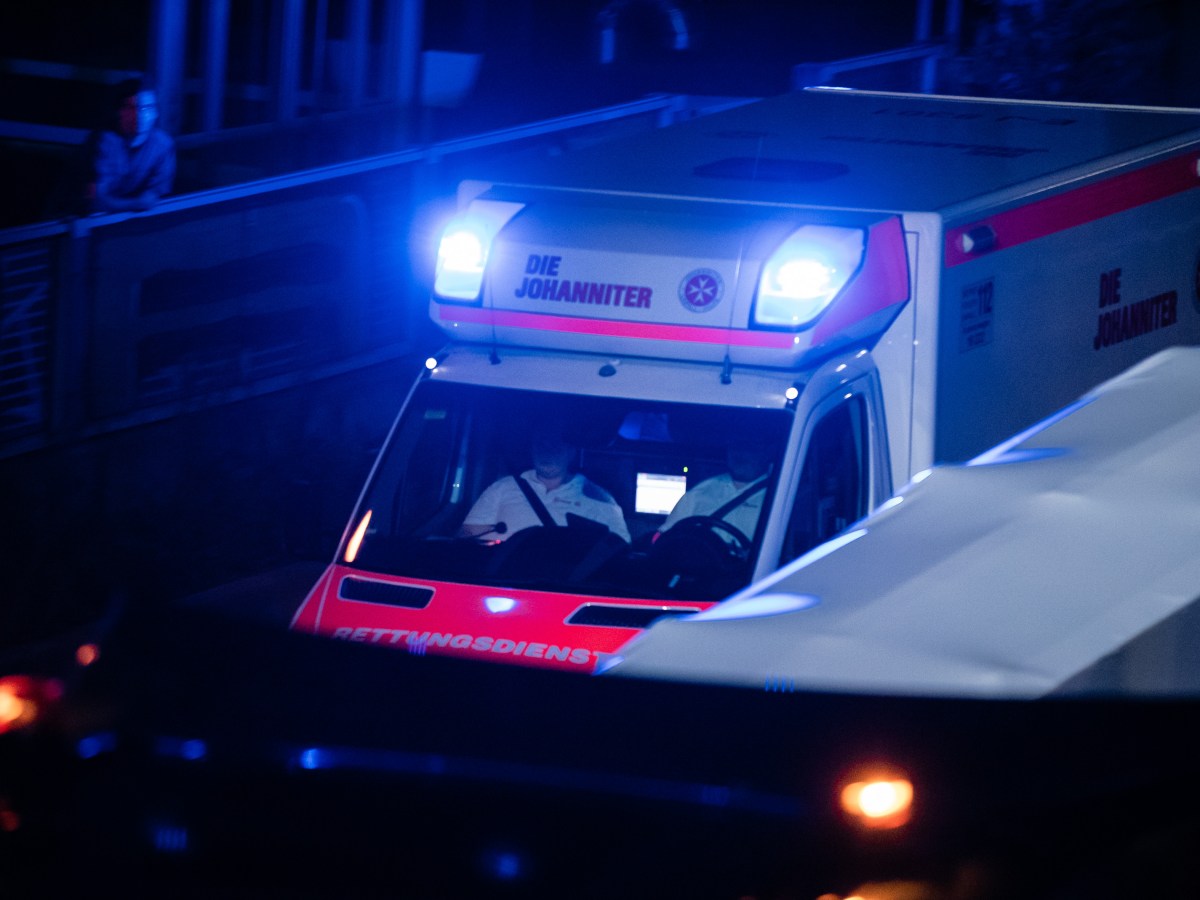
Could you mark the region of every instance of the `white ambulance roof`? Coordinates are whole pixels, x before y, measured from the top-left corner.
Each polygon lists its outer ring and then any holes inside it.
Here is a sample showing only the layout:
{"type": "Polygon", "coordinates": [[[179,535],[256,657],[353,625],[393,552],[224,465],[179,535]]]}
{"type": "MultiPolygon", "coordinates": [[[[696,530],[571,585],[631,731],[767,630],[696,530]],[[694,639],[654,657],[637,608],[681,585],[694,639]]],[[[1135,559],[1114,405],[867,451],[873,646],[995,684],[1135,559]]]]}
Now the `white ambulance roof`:
{"type": "Polygon", "coordinates": [[[850,529],[856,537],[821,557],[821,548],[704,614],[659,622],[623,650],[612,674],[692,680],[781,689],[890,694],[1022,698],[1055,693],[1200,694],[1200,512],[1200,348],[1175,348],[1158,354],[1094,391],[1059,416],[966,465],[940,468],[902,494],[902,501],[850,529]]]}
{"type": "Polygon", "coordinates": [[[626,139],[615,140],[550,159],[539,159],[534,167],[479,173],[490,180],[558,188],[898,212],[941,211],[989,194],[1093,165],[1099,160],[1125,156],[1137,158],[1148,144],[1166,150],[1200,138],[1200,112],[939,97],[821,89],[801,91],[754,103],[626,139]]]}

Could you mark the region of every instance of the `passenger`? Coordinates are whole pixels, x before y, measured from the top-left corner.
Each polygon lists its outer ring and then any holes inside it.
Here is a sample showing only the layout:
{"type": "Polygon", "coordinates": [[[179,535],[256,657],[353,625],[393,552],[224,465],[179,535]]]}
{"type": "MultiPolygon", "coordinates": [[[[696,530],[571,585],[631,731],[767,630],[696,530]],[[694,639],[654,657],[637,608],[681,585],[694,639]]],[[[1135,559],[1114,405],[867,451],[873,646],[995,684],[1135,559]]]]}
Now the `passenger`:
{"type": "Polygon", "coordinates": [[[730,525],[749,540],[753,539],[764,501],[766,480],[772,469],[770,452],[763,442],[747,437],[735,437],[728,446],[726,452],[727,472],[701,482],[686,492],[678,501],[655,535],[655,539],[684,519],[698,517],[716,517],[730,525]]]}
{"type": "Polygon", "coordinates": [[[581,474],[570,471],[576,450],[556,432],[542,431],[534,436],[532,443],[533,468],[517,476],[504,476],[485,489],[468,513],[458,533],[460,537],[488,536],[504,541],[515,532],[544,524],[569,525],[568,515],[578,516],[602,525],[627,543],[630,537],[621,508],[608,493],[581,474]],[[527,486],[523,489],[518,478],[527,486]]]}
{"type": "Polygon", "coordinates": [[[171,190],[175,174],[176,158],[174,140],[157,125],[158,114],[156,93],[139,80],[132,79],[117,85],[115,119],[110,128],[101,131],[95,136],[91,179],[86,189],[89,212],[139,211],[149,209],[171,190]]]}

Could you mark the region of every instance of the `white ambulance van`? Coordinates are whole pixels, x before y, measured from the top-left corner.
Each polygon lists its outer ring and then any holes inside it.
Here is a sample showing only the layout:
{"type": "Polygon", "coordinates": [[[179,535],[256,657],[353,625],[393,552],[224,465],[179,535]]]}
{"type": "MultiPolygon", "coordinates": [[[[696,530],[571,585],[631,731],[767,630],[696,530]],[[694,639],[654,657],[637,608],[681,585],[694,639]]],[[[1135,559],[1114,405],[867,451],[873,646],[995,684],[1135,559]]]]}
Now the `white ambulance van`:
{"type": "Polygon", "coordinates": [[[821,89],[802,91],[557,157],[531,172],[492,174],[461,184],[459,212],[441,236],[430,314],[450,338],[412,385],[331,564],[295,614],[292,628],[361,643],[587,671],[657,618],[702,610],[844,530],[933,463],[968,460],[1165,346],[1200,343],[1200,112],[934,97],[821,89]],[[548,481],[530,446],[547,432],[568,447],[548,481]]]}

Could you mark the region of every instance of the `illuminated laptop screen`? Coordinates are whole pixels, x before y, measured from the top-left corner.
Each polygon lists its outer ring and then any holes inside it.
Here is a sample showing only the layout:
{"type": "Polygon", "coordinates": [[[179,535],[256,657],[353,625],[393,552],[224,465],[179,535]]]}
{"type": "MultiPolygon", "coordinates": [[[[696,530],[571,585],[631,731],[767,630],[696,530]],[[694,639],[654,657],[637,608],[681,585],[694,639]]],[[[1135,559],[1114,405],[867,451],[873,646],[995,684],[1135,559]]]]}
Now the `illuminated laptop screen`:
{"type": "Polygon", "coordinates": [[[636,478],[635,511],[638,513],[664,515],[669,514],[678,500],[682,497],[686,489],[686,477],[682,475],[672,475],[656,473],[638,472],[636,478]]]}

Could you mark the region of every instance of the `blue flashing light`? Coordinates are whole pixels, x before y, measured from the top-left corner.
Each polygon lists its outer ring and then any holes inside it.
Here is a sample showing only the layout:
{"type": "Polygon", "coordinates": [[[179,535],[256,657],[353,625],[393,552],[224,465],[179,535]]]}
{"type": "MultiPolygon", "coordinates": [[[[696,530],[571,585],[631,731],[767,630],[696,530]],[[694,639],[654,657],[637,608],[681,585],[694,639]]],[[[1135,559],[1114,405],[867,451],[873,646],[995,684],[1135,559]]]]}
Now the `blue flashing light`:
{"type": "Polygon", "coordinates": [[[451,272],[470,273],[480,273],[486,260],[486,253],[484,247],[484,237],[467,225],[461,227],[450,229],[444,234],[439,249],[439,255],[443,269],[451,272]]]}
{"type": "Polygon", "coordinates": [[[753,318],[755,324],[766,327],[801,328],[808,325],[825,310],[856,273],[865,254],[865,233],[862,229],[831,226],[805,225],[794,232],[771,256],[763,267],[755,303],[753,318]]]}
{"type": "Polygon", "coordinates": [[[473,303],[481,299],[483,280],[494,239],[502,227],[522,208],[524,204],[496,201],[477,200],[472,202],[465,213],[452,219],[444,229],[438,246],[434,285],[434,293],[437,299],[473,303]]]}
{"type": "Polygon", "coordinates": [[[472,223],[460,220],[451,223],[443,233],[439,246],[434,290],[438,296],[450,299],[470,301],[477,299],[480,293],[490,240],[472,223]]]}
{"type": "Polygon", "coordinates": [[[510,612],[515,609],[517,605],[517,601],[513,598],[498,596],[489,596],[484,599],[484,605],[489,612],[495,614],[501,614],[510,612]]]}

